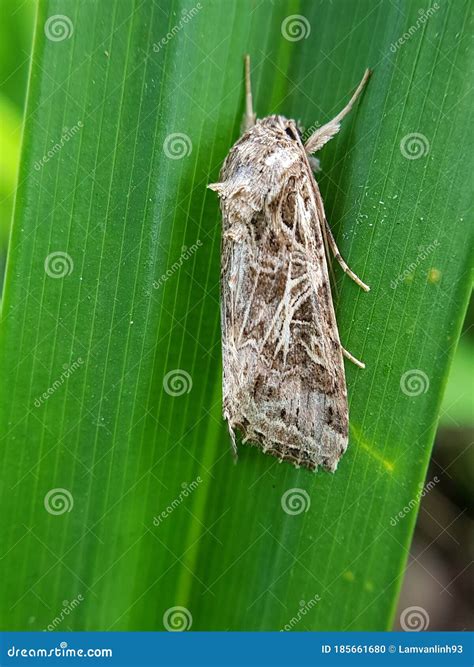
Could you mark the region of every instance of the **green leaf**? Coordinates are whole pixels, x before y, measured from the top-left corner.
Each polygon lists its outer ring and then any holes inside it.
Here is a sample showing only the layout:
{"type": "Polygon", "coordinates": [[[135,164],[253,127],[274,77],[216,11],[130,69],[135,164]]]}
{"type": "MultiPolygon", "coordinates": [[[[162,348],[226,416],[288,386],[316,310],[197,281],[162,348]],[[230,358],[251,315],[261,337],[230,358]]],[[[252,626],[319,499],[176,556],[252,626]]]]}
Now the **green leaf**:
{"type": "Polygon", "coordinates": [[[467,77],[472,55],[468,48],[469,3],[443,4],[422,21],[415,1],[337,4],[329,2],[203,0],[195,5],[177,0],[116,0],[74,3],[44,0],[39,4],[13,233],[10,246],[0,339],[2,454],[2,526],[0,531],[2,627],[22,629],[154,630],[180,619],[167,610],[180,605],[193,629],[384,629],[390,627],[417,511],[398,516],[423,486],[442,394],[470,290],[468,210],[473,153],[467,120],[472,104],[467,77]],[[228,434],[221,418],[219,291],[220,222],[217,198],[205,185],[216,180],[224,157],[238,136],[243,107],[243,53],[250,52],[257,115],[281,112],[309,126],[330,120],[348,99],[368,65],[375,70],[366,90],[337,137],[321,153],[320,189],[343,256],[373,290],[365,295],[335,266],[337,314],[343,345],[368,365],[365,371],[347,365],[352,440],[336,474],[312,473],[276,461],[247,446],[240,447],[238,465],[232,463],[228,434]],[[300,489],[304,511],[294,514],[282,507],[291,489],[300,489]],[[300,34],[286,20],[299,14],[300,34]]]}

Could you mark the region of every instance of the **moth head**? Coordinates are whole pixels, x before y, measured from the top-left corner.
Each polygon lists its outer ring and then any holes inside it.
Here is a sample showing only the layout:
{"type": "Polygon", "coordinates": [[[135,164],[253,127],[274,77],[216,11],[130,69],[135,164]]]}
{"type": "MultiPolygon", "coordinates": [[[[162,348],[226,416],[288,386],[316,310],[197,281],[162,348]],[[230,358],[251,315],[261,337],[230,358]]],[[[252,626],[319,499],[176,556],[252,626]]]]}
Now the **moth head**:
{"type": "Polygon", "coordinates": [[[289,119],[283,116],[276,116],[277,122],[281,129],[291,141],[300,141],[301,137],[298,127],[297,122],[292,119],[289,119]]]}
{"type": "Polygon", "coordinates": [[[295,121],[280,115],[274,115],[263,118],[257,122],[259,124],[276,135],[275,138],[280,142],[289,147],[294,143],[301,145],[301,134],[295,121]]]}
{"type": "Polygon", "coordinates": [[[291,140],[296,142],[300,141],[301,137],[298,128],[296,124],[293,120],[289,120],[285,119],[285,123],[284,132],[291,140]]]}

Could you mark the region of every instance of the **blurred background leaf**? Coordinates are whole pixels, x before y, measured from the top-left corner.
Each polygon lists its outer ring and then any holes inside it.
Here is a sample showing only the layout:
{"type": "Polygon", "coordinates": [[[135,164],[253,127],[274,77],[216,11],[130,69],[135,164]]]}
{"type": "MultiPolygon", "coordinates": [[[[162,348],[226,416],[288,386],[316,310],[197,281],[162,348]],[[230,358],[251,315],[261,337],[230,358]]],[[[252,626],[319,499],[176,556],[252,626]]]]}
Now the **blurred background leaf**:
{"type": "MultiPolygon", "coordinates": [[[[444,6],[422,23],[416,3],[364,2],[341,8],[328,2],[181,1],[78,3],[48,0],[39,5],[15,222],[10,252],[1,337],[3,472],[2,502],[10,510],[0,535],[5,576],[1,583],[2,627],[148,630],[165,628],[168,608],[186,606],[196,629],[379,629],[390,627],[406,561],[417,508],[391,523],[423,486],[442,393],[469,295],[468,182],[473,152],[463,129],[473,106],[465,76],[473,60],[467,37],[471,20],[468,3],[444,6]],[[365,95],[338,137],[322,153],[321,191],[340,246],[353,268],[373,286],[370,295],[361,295],[335,268],[338,317],[344,345],[367,362],[367,372],[347,368],[351,410],[351,445],[335,476],[299,471],[241,447],[239,465],[232,466],[227,433],[220,417],[220,361],[218,296],[220,224],[216,197],[205,190],[239,132],[243,104],[242,53],[251,52],[258,115],[279,112],[300,119],[306,127],[326,120],[341,108],[368,64],[376,70],[365,95]],[[429,148],[416,160],[405,159],[399,148],[405,136],[421,132],[429,148]],[[407,397],[400,385],[403,374],[415,370],[427,376],[426,392],[407,397]],[[284,493],[295,488],[304,490],[302,514],[286,514],[281,503],[284,493]],[[45,28],[57,14],[63,17],[49,37],[45,28]],[[61,139],[61,150],[43,160],[61,139]],[[415,25],[411,39],[398,40],[415,25]]],[[[3,21],[1,211],[4,240],[12,201],[33,3],[9,4],[3,21]]],[[[450,436],[430,473],[449,483],[449,503],[432,510],[442,526],[430,525],[409,562],[408,577],[451,520],[462,521],[452,544],[464,539],[465,513],[455,519],[469,492],[469,437],[453,452],[450,436]]],[[[473,344],[465,334],[441,412],[457,432],[473,424],[467,363],[473,344]]],[[[401,597],[403,604],[420,604],[424,594],[434,617],[434,598],[417,589],[415,599],[401,597]]],[[[425,498],[434,502],[446,484],[441,483],[425,498]]],[[[465,571],[456,559],[454,577],[465,571]]]]}
{"type": "Polygon", "coordinates": [[[1,0],[0,41],[0,277],[0,285],[3,280],[5,260],[13,205],[19,158],[23,110],[31,48],[31,38],[33,29],[35,0],[17,1],[19,0],[1,0]]]}

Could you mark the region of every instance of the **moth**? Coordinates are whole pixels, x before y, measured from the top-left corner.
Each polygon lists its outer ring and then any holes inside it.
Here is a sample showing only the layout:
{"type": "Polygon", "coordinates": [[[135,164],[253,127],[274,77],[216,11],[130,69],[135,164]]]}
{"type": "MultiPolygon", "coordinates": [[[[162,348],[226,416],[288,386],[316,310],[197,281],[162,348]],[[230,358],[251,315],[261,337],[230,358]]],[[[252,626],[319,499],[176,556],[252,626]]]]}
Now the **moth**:
{"type": "Polygon", "coordinates": [[[304,143],[296,122],[281,115],[273,115],[257,120],[253,109],[249,58],[245,57],[245,99],[244,133],[231,149],[221,169],[219,182],[207,186],[218,193],[223,220],[221,254],[221,307],[223,374],[223,416],[228,423],[233,449],[236,456],[235,429],[239,430],[247,442],[280,459],[314,470],[320,466],[334,472],[348,444],[348,407],[343,355],[362,368],[363,364],[342,347],[335,316],[328,273],[327,254],[330,250],[345,272],[366,292],[370,288],[356,276],[341,257],[325,216],[323,201],[311,167],[310,157],[338,133],[341,121],[350,111],[363,89],[371,72],[367,70],[349,102],[331,121],[315,130],[304,143]]]}

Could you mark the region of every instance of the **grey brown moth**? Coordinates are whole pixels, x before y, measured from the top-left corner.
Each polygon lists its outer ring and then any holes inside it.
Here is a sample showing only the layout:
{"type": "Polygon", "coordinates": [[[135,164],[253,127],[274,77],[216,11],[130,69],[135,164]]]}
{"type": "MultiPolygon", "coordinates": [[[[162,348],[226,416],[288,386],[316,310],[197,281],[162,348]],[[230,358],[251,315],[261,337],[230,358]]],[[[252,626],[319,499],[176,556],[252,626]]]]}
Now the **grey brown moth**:
{"type": "Polygon", "coordinates": [[[371,72],[367,70],[349,102],[333,120],[318,128],[304,143],[294,120],[276,114],[257,120],[252,105],[249,56],[246,60],[246,99],[245,132],[231,149],[220,172],[220,182],[208,186],[219,194],[223,221],[221,275],[221,311],[223,367],[223,416],[227,420],[235,453],[235,428],[242,432],[244,440],[279,458],[315,471],[320,465],[333,472],[348,445],[348,407],[343,355],[360,366],[365,367],[341,346],[332,299],[326,257],[329,248],[345,272],[364,290],[370,290],[349,268],[340,255],[325,216],[322,198],[312,170],[309,156],[324,146],[340,130],[340,124],[359,96],[371,72]]]}

